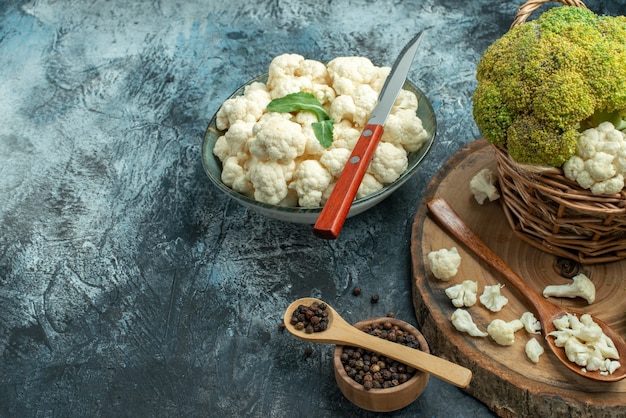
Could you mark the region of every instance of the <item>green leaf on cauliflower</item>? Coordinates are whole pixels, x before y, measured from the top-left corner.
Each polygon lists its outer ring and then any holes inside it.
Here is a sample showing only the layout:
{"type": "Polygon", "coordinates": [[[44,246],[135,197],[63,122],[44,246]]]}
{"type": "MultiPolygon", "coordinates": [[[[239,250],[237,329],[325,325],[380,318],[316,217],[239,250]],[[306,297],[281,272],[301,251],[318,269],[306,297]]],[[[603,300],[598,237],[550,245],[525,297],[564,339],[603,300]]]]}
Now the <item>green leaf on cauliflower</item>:
{"type": "Polygon", "coordinates": [[[316,137],[320,143],[324,148],[328,148],[333,142],[333,121],[321,103],[313,94],[305,92],[298,92],[289,94],[283,97],[274,99],[267,105],[267,110],[272,112],[287,113],[301,111],[307,111],[312,112],[316,115],[318,122],[313,123],[312,126],[316,137]]]}
{"type": "Polygon", "coordinates": [[[314,132],[316,137],[320,143],[324,148],[329,148],[333,141],[333,132],[334,122],[331,118],[327,120],[325,120],[312,123],[312,128],[314,132]]]}

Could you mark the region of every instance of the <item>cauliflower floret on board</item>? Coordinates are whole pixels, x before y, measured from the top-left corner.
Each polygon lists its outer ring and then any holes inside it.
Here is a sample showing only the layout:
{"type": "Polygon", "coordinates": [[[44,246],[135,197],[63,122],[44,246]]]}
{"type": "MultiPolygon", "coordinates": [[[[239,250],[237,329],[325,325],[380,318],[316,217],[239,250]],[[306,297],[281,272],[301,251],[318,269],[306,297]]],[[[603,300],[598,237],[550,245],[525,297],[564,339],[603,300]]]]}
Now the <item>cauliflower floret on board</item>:
{"type": "Polygon", "coordinates": [[[494,285],[485,286],[482,293],[479,298],[480,302],[488,309],[493,312],[499,312],[508,302],[508,298],[501,294],[501,289],[503,286],[499,284],[494,285]]]}
{"type": "Polygon", "coordinates": [[[473,320],[469,312],[461,308],[457,308],[451,317],[451,321],[453,325],[458,331],[467,333],[471,336],[478,337],[485,337],[490,334],[480,330],[473,320]]]}
{"type": "Polygon", "coordinates": [[[496,200],[501,197],[498,190],[496,187],[496,178],[492,170],[488,168],[484,168],[475,175],[470,181],[470,189],[476,201],[481,205],[487,200],[492,201],[496,200]]]}
{"type": "Polygon", "coordinates": [[[536,338],[530,338],[525,346],[525,352],[528,358],[534,363],[538,363],[540,357],[545,351],[536,338]]]}
{"type": "Polygon", "coordinates": [[[515,340],[515,332],[525,327],[524,324],[518,319],[507,322],[501,319],[495,319],[487,326],[487,331],[490,337],[497,343],[504,346],[508,346],[513,344],[515,340]]]}
{"type": "Polygon", "coordinates": [[[531,334],[539,334],[542,328],[541,324],[536,318],[532,312],[527,311],[522,314],[520,320],[523,324],[526,331],[531,334]]]}
{"type": "Polygon", "coordinates": [[[572,298],[579,297],[584,298],[589,305],[594,302],[596,293],[595,285],[593,283],[587,276],[581,273],[572,278],[572,282],[567,284],[559,285],[549,285],[544,288],[543,295],[545,297],[565,297],[572,298]]]}
{"type": "Polygon", "coordinates": [[[451,300],[454,306],[458,308],[465,307],[471,307],[476,303],[477,299],[477,294],[478,284],[476,281],[466,280],[461,283],[447,288],[446,287],[445,293],[451,300]]]}
{"type": "Polygon", "coordinates": [[[431,271],[436,278],[443,281],[447,281],[456,275],[461,263],[461,257],[456,247],[451,247],[450,249],[442,248],[438,250],[430,251],[427,256],[431,271]]]}
{"type": "Polygon", "coordinates": [[[305,160],[300,163],[294,174],[294,181],[290,183],[289,188],[295,190],[298,195],[298,202],[300,207],[318,207],[322,205],[322,199],[323,193],[332,182],[333,177],[327,169],[317,160],[305,160]]]}

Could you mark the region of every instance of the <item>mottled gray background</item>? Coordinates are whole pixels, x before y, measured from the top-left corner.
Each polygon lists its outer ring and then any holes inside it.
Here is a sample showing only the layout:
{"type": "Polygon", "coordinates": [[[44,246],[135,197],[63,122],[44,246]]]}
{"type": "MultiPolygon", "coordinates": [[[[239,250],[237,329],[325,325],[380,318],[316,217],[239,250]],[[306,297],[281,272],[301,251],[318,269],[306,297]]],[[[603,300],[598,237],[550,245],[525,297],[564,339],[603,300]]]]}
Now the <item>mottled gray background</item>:
{"type": "MultiPolygon", "coordinates": [[[[393,311],[397,317],[416,324],[411,298],[410,229],[426,183],[452,153],[479,136],[470,114],[475,65],[485,47],[505,31],[521,1],[454,1],[295,0],[149,1],[116,0],[72,1],[0,1],[0,417],[169,416],[247,416],[294,417],[305,412],[320,417],[373,415],[354,407],[336,390],[331,367],[332,346],[314,346],[311,357],[302,358],[307,344],[277,329],[285,307],[295,298],[312,295],[330,301],[350,322],[393,311]],[[437,143],[418,175],[375,209],[347,221],[339,241],[314,239],[308,226],[286,224],[261,217],[222,197],[204,175],[199,154],[203,131],[223,100],[242,83],[266,70],[272,57],[289,52],[324,61],[343,55],[364,55],[379,65],[390,65],[405,43],[417,30],[430,26],[409,77],[431,98],[439,124],[437,143]],[[350,295],[355,284],[364,288],[360,299],[350,295]],[[369,303],[371,293],[380,293],[379,304],[369,303]]],[[[490,416],[486,407],[461,391],[433,378],[421,399],[393,416],[421,417],[490,416]]],[[[596,12],[624,14],[626,1],[586,2],[596,12]]]]}

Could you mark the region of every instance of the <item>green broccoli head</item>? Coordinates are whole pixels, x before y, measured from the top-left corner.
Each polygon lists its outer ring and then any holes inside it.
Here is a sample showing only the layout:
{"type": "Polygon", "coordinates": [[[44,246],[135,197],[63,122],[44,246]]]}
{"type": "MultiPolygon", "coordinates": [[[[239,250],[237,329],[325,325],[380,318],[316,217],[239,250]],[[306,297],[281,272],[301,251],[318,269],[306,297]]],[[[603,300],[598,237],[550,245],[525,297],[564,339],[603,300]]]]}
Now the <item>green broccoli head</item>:
{"type": "Polygon", "coordinates": [[[584,7],[560,6],[543,13],[537,20],[517,25],[488,47],[477,65],[478,84],[473,97],[473,113],[476,124],[487,140],[508,150],[509,154],[518,162],[547,165],[559,167],[574,154],[576,139],[580,131],[605,120],[620,121],[626,114],[626,17],[599,16],[584,7]]]}

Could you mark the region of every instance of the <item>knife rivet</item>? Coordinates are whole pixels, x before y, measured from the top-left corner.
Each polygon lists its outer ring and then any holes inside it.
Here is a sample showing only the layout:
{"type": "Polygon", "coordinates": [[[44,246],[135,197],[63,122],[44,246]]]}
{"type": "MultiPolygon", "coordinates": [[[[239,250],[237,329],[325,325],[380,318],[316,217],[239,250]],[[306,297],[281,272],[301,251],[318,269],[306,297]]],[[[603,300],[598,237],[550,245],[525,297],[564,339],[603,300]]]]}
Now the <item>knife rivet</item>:
{"type": "Polygon", "coordinates": [[[368,137],[372,135],[372,131],[369,129],[367,129],[363,131],[362,135],[366,137],[368,137]]]}
{"type": "Polygon", "coordinates": [[[349,161],[350,161],[351,164],[355,164],[359,162],[360,161],[360,157],[358,156],[355,156],[351,157],[349,161]]]}

